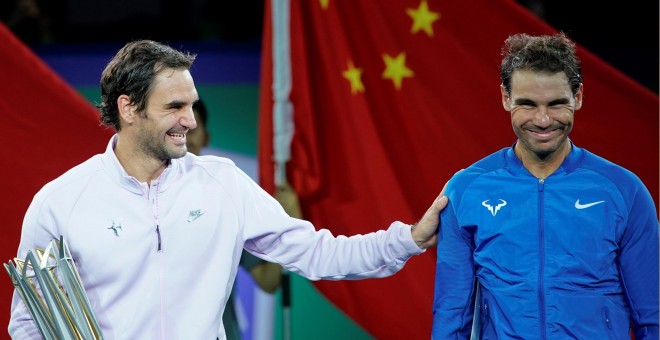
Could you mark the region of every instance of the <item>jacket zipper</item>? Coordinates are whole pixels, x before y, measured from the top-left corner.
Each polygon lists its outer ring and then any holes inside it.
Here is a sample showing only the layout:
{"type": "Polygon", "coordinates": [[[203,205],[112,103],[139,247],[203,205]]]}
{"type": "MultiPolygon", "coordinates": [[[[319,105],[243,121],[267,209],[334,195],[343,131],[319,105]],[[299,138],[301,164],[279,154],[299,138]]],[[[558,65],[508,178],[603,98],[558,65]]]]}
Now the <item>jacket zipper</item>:
{"type": "Polygon", "coordinates": [[[609,311],[607,307],[603,307],[603,315],[605,323],[608,329],[612,330],[612,324],[611,320],[609,316],[609,311]]]}
{"type": "Polygon", "coordinates": [[[538,210],[538,214],[539,218],[538,222],[539,232],[539,261],[538,284],[539,325],[540,339],[546,339],[545,325],[546,321],[545,309],[544,286],[544,279],[543,281],[545,261],[544,232],[544,212],[543,208],[544,202],[544,179],[538,179],[538,186],[539,197],[538,210]]]}
{"type": "MultiPolygon", "coordinates": [[[[153,201],[151,197],[152,190],[151,186],[147,186],[147,190],[145,191],[143,186],[135,178],[134,180],[146,196],[148,205],[150,206],[153,218],[154,218],[155,230],[157,238],[157,253],[162,253],[162,239],[159,226],[159,211],[158,207],[159,185],[160,181],[157,181],[154,188],[155,192],[153,201]]],[[[160,339],[165,339],[165,313],[163,305],[164,297],[163,288],[164,284],[162,256],[157,256],[159,272],[158,277],[159,281],[160,299],[161,303],[160,312],[160,339]]]]}
{"type": "Polygon", "coordinates": [[[165,302],[163,287],[164,287],[164,269],[162,253],[163,249],[162,244],[162,238],[160,229],[159,212],[159,192],[160,178],[155,184],[153,188],[154,192],[153,203],[152,209],[154,216],[155,230],[157,238],[157,252],[159,256],[157,256],[158,261],[159,275],[158,274],[159,279],[160,303],[160,334],[159,339],[166,339],[166,332],[165,327],[166,323],[165,310],[164,306],[165,302]]]}
{"type": "Polygon", "coordinates": [[[154,206],[152,207],[154,214],[154,221],[156,226],[155,231],[157,235],[157,252],[162,252],[162,239],[159,224],[159,206],[158,202],[159,194],[159,187],[160,181],[157,181],[154,189],[155,191],[154,200],[153,202],[154,206]]]}
{"type": "Polygon", "coordinates": [[[158,223],[156,226],[156,230],[155,230],[157,234],[157,252],[161,252],[162,250],[161,240],[161,236],[160,231],[158,223]]]}

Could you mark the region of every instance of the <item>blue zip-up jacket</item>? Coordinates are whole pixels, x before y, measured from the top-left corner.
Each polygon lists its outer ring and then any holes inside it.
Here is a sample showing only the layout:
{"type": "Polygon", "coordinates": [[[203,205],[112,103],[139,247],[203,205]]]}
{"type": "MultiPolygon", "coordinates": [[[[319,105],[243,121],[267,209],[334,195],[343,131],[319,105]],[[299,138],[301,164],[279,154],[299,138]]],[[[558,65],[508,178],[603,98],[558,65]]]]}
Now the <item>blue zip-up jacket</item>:
{"type": "Polygon", "coordinates": [[[511,148],[505,148],[481,160],[455,175],[447,185],[448,206],[441,214],[433,311],[433,339],[468,339],[472,332],[484,339],[629,339],[632,324],[636,339],[658,339],[658,257],[658,219],[654,203],[649,192],[637,176],[631,172],[583,149],[574,146],[560,168],[544,180],[537,179],[524,167],[511,148]]]}

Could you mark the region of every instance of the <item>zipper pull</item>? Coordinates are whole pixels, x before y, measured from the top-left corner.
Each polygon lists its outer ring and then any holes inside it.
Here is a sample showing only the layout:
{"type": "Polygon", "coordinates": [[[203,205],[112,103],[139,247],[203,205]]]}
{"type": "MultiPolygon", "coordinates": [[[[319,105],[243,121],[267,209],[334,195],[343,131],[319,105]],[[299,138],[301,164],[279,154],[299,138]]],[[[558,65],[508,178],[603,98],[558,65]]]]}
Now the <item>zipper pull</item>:
{"type": "Polygon", "coordinates": [[[161,236],[159,228],[159,225],[156,226],[157,239],[158,243],[157,246],[157,250],[159,253],[162,249],[161,244],[161,236]]]}

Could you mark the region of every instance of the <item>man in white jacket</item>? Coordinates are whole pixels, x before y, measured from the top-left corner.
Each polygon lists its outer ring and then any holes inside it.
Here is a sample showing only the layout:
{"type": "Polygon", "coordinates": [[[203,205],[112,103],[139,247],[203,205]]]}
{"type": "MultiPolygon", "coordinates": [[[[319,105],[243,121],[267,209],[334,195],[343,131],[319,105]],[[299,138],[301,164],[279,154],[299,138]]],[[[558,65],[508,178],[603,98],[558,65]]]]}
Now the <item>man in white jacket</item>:
{"type": "MultiPolygon", "coordinates": [[[[416,225],[393,222],[387,230],[352,237],[334,236],[327,230],[318,230],[309,222],[288,216],[278,202],[262,189],[228,159],[187,153],[186,134],[197,125],[191,107],[199,99],[189,70],[195,57],[154,41],[142,40],[126,44],[109,63],[102,75],[101,121],[118,132],[110,139],[105,153],[94,156],[43,187],[30,205],[24,221],[17,257],[24,258],[28,252],[62,236],[68,244],[105,339],[214,339],[221,328],[222,314],[235,278],[242,249],[310,279],[356,279],[386,277],[399,271],[409,258],[436,244],[439,212],[448,204],[442,193],[416,225]]],[[[41,335],[19,295],[14,292],[9,332],[14,339],[31,339],[41,335]]]]}

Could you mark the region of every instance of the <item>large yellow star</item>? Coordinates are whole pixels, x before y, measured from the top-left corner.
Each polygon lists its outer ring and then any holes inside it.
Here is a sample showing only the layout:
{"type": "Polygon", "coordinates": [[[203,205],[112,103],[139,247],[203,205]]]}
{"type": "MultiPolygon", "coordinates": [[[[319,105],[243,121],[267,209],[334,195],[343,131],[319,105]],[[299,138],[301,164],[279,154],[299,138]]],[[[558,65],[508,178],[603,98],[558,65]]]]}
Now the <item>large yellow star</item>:
{"type": "Polygon", "coordinates": [[[410,8],[406,9],[406,13],[413,19],[413,24],[411,28],[411,33],[414,34],[422,30],[427,33],[428,36],[433,36],[433,29],[432,24],[440,18],[440,14],[429,10],[427,0],[422,0],[418,8],[416,9],[412,9],[410,8]]]}
{"type": "Polygon", "coordinates": [[[403,78],[412,77],[414,76],[414,72],[408,68],[407,68],[405,64],[406,60],[406,56],[405,52],[401,52],[398,56],[394,57],[394,58],[384,53],[382,57],[386,65],[386,69],[382,74],[382,78],[392,80],[396,89],[400,90],[403,78]]]}
{"type": "Polygon", "coordinates": [[[361,93],[365,91],[364,85],[361,80],[361,76],[363,71],[362,68],[356,68],[353,64],[353,62],[349,60],[347,64],[348,66],[347,70],[342,72],[342,76],[349,81],[351,88],[351,92],[354,94],[361,93]]]}
{"type": "Polygon", "coordinates": [[[319,0],[320,6],[321,4],[322,9],[326,10],[328,8],[329,2],[331,0],[319,0]]]}

